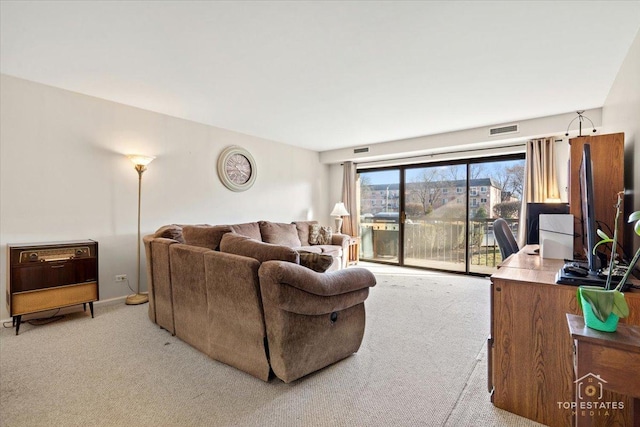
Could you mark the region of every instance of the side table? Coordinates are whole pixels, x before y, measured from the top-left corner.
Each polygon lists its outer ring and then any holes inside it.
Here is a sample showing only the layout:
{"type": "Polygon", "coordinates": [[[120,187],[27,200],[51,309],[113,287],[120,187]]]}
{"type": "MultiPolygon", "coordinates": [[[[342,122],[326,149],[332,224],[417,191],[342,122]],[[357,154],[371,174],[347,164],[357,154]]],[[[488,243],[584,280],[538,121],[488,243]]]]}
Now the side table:
{"type": "Polygon", "coordinates": [[[359,235],[354,237],[350,237],[348,252],[349,250],[348,259],[348,265],[356,265],[359,261],[359,253],[360,239],[359,235]]]}
{"type": "Polygon", "coordinates": [[[619,323],[617,332],[610,333],[597,331],[586,327],[582,316],[567,314],[567,320],[571,336],[574,340],[575,404],[575,427],[596,425],[596,418],[609,418],[613,412],[624,408],[619,408],[621,402],[613,402],[603,401],[603,389],[627,395],[631,399],[632,411],[631,419],[626,421],[626,425],[640,427],[640,326],[619,323]]]}

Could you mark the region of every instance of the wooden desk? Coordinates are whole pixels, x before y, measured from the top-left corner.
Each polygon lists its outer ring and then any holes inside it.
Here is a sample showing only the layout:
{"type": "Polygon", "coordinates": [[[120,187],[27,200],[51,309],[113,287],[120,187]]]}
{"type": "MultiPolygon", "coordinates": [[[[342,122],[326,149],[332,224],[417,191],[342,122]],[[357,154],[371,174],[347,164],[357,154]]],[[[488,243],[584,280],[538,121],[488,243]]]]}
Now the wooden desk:
{"type": "Polygon", "coordinates": [[[640,326],[619,324],[617,331],[613,333],[601,332],[586,327],[582,316],[566,314],[570,333],[574,341],[575,354],[574,360],[576,408],[575,415],[575,425],[579,427],[592,425],[592,418],[596,413],[607,411],[611,413],[619,411],[619,401],[606,401],[601,394],[603,389],[614,391],[635,398],[630,408],[631,415],[624,425],[640,426],[640,326]]]}
{"type": "MultiPolygon", "coordinates": [[[[536,255],[532,255],[534,247],[527,246],[507,259],[492,277],[491,294],[491,331],[488,356],[489,391],[495,406],[550,426],[570,426],[573,422],[572,410],[563,408],[564,402],[574,402],[573,369],[573,340],[567,332],[566,313],[582,314],[576,298],[576,287],[555,284],[555,275],[563,264],[562,260],[543,259],[536,255]]],[[[605,417],[594,417],[595,424],[625,425],[624,421],[629,419],[631,401],[627,396],[613,395],[609,400],[624,401],[626,409],[616,414],[613,420],[605,417]]],[[[620,321],[629,324],[640,324],[640,292],[633,290],[625,293],[630,310],[630,316],[620,321]]]]}

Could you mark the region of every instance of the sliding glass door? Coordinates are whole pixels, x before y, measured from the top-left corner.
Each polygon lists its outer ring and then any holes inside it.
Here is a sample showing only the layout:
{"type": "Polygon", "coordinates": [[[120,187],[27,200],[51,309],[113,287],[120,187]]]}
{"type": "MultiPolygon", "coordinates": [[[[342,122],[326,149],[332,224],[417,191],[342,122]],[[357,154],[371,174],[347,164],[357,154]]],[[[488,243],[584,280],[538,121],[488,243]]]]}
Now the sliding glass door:
{"type": "Polygon", "coordinates": [[[364,260],[451,271],[484,274],[492,274],[500,260],[500,253],[494,238],[492,224],[497,217],[506,218],[516,236],[517,232],[524,173],[524,154],[506,157],[487,159],[475,159],[445,163],[434,163],[369,170],[359,170],[359,189],[361,251],[360,257],[364,260]]]}
{"type": "Polygon", "coordinates": [[[404,169],[404,210],[406,219],[404,223],[404,265],[433,268],[454,271],[465,271],[466,265],[465,259],[466,253],[465,246],[467,207],[467,195],[466,164],[413,167],[404,169]]]}
{"type": "Polygon", "coordinates": [[[400,172],[398,168],[377,171],[363,172],[359,173],[360,191],[360,216],[361,258],[375,261],[398,264],[400,259],[399,250],[400,216],[400,172]]]}
{"type": "Polygon", "coordinates": [[[518,231],[524,176],[524,159],[519,159],[507,160],[485,161],[469,164],[470,177],[469,202],[469,226],[468,249],[469,271],[474,273],[491,274],[495,271],[495,266],[501,262],[501,255],[493,234],[493,222],[500,217],[506,220],[515,236],[518,237],[518,231]]]}

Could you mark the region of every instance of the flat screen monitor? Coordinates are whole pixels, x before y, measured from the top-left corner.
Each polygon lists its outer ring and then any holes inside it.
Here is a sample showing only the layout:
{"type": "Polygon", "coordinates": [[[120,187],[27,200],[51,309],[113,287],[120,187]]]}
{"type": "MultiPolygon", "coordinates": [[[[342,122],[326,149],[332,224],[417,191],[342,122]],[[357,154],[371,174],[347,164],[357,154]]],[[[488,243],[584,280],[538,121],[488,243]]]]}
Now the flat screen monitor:
{"type": "Polygon", "coordinates": [[[593,171],[593,167],[591,157],[590,144],[585,144],[583,150],[583,157],[580,169],[581,212],[582,216],[582,241],[586,257],[588,261],[589,275],[597,275],[600,266],[598,256],[594,254],[593,249],[597,242],[597,232],[595,213],[595,197],[593,171]]]}
{"type": "Polygon", "coordinates": [[[565,203],[527,203],[527,244],[539,244],[539,214],[569,214],[569,205],[565,203]]]}

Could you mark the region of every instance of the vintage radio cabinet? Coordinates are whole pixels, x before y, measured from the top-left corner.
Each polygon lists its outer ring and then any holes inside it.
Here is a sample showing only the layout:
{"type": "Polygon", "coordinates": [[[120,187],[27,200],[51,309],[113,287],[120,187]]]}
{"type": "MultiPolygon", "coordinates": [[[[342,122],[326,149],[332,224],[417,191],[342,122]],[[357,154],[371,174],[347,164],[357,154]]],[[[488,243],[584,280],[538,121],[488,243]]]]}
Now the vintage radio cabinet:
{"type": "Polygon", "coordinates": [[[22,244],[7,244],[7,305],[18,335],[22,315],[80,304],[84,306],[88,303],[93,317],[93,302],[99,300],[98,271],[98,242],[91,240],[82,240],[48,243],[22,244]]]}

